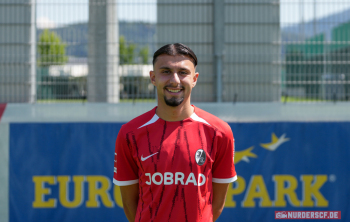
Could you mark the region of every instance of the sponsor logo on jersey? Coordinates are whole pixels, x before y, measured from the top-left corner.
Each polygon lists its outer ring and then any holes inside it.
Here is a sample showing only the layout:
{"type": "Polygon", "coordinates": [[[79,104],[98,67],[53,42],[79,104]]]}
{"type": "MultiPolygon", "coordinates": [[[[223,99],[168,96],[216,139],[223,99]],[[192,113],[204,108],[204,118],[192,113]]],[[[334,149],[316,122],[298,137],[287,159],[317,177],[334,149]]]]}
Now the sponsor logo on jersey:
{"type": "Polygon", "coordinates": [[[163,174],[159,172],[157,172],[153,174],[149,173],[145,173],[145,176],[148,178],[146,182],[147,185],[155,184],[158,185],[174,185],[172,184],[179,185],[187,185],[192,184],[196,186],[200,186],[204,185],[206,181],[206,176],[200,173],[199,173],[197,177],[196,177],[194,173],[190,172],[188,176],[185,176],[185,174],[181,172],[175,172],[175,174],[171,172],[166,172],[163,174]]]}
{"type": "Polygon", "coordinates": [[[146,160],[154,155],[156,155],[158,152],[155,153],[145,157],[144,158],[142,154],[141,158],[141,161],[145,161],[146,160]]]}
{"type": "Polygon", "coordinates": [[[206,154],[204,150],[202,149],[198,149],[195,154],[195,160],[197,164],[201,166],[202,165],[205,163],[206,159],[206,154]]]}

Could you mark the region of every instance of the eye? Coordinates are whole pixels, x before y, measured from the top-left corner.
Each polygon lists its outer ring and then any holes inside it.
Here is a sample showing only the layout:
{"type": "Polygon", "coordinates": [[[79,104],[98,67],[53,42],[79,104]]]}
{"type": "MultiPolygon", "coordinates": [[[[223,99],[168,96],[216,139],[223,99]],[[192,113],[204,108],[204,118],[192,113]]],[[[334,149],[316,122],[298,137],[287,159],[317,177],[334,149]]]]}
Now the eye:
{"type": "Polygon", "coordinates": [[[171,73],[170,72],[169,70],[162,70],[162,73],[167,74],[171,73]]]}
{"type": "Polygon", "coordinates": [[[186,71],[180,71],[180,74],[185,75],[189,73],[186,71]]]}

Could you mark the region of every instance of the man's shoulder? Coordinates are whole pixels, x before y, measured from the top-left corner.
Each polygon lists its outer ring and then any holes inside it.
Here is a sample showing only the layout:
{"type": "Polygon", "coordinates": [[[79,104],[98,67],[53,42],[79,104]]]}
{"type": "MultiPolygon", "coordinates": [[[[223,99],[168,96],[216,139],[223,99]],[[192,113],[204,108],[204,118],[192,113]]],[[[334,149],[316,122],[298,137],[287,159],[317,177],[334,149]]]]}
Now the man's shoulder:
{"type": "Polygon", "coordinates": [[[150,120],[151,120],[154,115],[155,115],[155,111],[156,107],[151,110],[136,117],[125,124],[122,127],[124,131],[128,131],[129,132],[139,128],[141,126],[146,123],[150,120]]]}
{"type": "Polygon", "coordinates": [[[227,122],[226,122],[222,120],[218,117],[212,114],[197,107],[195,107],[195,112],[199,117],[203,119],[207,122],[213,127],[223,132],[224,133],[232,133],[231,129],[227,122]]]}

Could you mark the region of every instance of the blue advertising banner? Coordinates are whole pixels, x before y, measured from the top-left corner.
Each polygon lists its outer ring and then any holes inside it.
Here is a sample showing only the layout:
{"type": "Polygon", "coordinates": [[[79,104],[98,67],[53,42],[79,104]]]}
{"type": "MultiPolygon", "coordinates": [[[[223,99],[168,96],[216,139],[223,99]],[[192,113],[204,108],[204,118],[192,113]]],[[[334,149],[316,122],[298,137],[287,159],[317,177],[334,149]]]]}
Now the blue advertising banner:
{"type": "MultiPolygon", "coordinates": [[[[229,187],[224,210],[218,221],[270,221],[275,219],[275,211],[317,211],[322,210],[341,211],[342,221],[350,221],[350,176],[350,122],[269,122],[265,123],[230,123],[236,142],[235,163],[239,179],[229,187]]],[[[127,221],[123,212],[119,188],[112,183],[115,140],[122,123],[12,123],[10,127],[10,222],[43,221],[127,221]]]]}
{"type": "Polygon", "coordinates": [[[305,211],[334,210],[341,211],[341,217],[343,221],[349,221],[350,199],[349,177],[350,169],[350,122],[279,122],[277,123],[252,123],[230,124],[236,139],[236,146],[235,161],[238,179],[229,190],[226,201],[226,207],[220,218],[221,221],[273,221],[275,211],[305,211]]]}
{"type": "Polygon", "coordinates": [[[48,221],[52,222],[75,221],[116,221],[116,218],[125,218],[123,209],[116,204],[112,181],[114,162],[114,149],[116,137],[122,124],[111,124],[105,123],[101,124],[87,123],[41,123],[31,124],[11,124],[10,129],[10,221],[48,221]]]}

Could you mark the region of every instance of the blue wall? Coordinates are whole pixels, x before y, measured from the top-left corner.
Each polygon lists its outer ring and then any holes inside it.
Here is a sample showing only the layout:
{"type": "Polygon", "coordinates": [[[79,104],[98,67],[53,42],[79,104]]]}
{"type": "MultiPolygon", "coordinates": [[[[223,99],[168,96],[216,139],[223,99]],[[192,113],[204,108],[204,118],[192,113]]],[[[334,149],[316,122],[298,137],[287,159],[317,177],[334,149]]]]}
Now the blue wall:
{"type": "MultiPolygon", "coordinates": [[[[239,179],[229,188],[224,211],[218,221],[274,221],[274,212],[284,210],[330,210],[341,211],[342,220],[350,222],[350,176],[350,122],[271,122],[267,123],[230,123],[236,142],[235,164],[239,179]]],[[[114,149],[115,140],[122,123],[11,123],[10,131],[10,221],[53,221],[127,221],[122,209],[118,187],[112,185],[114,149]]]]}

